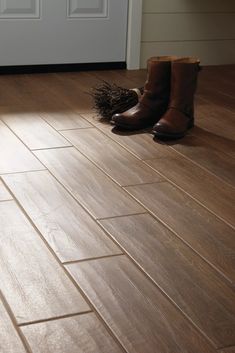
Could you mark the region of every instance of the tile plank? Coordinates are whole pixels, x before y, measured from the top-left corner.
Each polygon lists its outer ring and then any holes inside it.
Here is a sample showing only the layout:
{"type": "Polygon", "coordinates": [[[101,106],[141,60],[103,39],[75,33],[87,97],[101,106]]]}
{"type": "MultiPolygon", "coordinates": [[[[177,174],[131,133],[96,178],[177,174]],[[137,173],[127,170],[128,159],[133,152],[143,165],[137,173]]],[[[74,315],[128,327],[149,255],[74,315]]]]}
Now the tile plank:
{"type": "Polygon", "coordinates": [[[80,115],[78,113],[71,111],[67,110],[69,111],[47,112],[47,111],[40,113],[40,114],[44,120],[45,120],[58,131],[62,130],[71,129],[86,128],[91,127],[91,124],[80,115]]]}
{"type": "Polygon", "coordinates": [[[119,353],[123,352],[122,350],[102,325],[95,315],[94,313],[78,316],[47,322],[22,327],[23,332],[31,346],[34,353],[40,353],[44,352],[49,353],[66,353],[64,352],[73,353],[119,353]]]}
{"type": "Polygon", "coordinates": [[[164,183],[144,185],[127,188],[130,193],[144,204],[146,208],[171,229],[186,243],[211,264],[230,281],[235,283],[235,244],[234,239],[235,231],[222,221],[208,211],[179,189],[167,182],[164,183]]]}
{"type": "Polygon", "coordinates": [[[6,125],[0,120],[0,137],[1,135],[0,142],[0,174],[12,173],[19,172],[37,170],[41,170],[46,169],[42,165],[14,134],[10,131],[6,125]]]}
{"type": "Polygon", "coordinates": [[[78,150],[91,160],[114,180],[122,186],[161,181],[162,177],[140,161],[114,141],[98,130],[94,128],[88,128],[90,129],[64,131],[63,134],[78,150]]]}
{"type": "Polygon", "coordinates": [[[171,156],[172,152],[168,146],[158,142],[160,141],[154,141],[152,134],[147,131],[136,132],[130,132],[118,130],[117,128],[114,128],[105,122],[101,123],[97,117],[93,114],[82,114],[85,118],[110,138],[118,143],[129,151],[141,160],[171,156]]]}
{"type": "Polygon", "coordinates": [[[96,218],[104,218],[114,216],[144,212],[144,209],[123,190],[101,171],[91,162],[78,151],[74,148],[65,148],[67,149],[47,150],[36,151],[35,154],[62,183],[91,214],[96,218]]]}
{"type": "Polygon", "coordinates": [[[186,136],[181,142],[172,142],[172,148],[188,158],[199,165],[205,168],[226,182],[230,184],[235,187],[235,160],[223,153],[217,150],[216,146],[212,146],[205,141],[198,138],[194,136],[186,136]]]}
{"type": "Polygon", "coordinates": [[[149,215],[146,214],[126,217],[120,217],[101,221],[101,223],[110,234],[134,260],[154,281],[180,309],[214,344],[218,348],[235,343],[235,292],[222,280],[220,275],[178,238],[164,226],[149,215]]]}
{"type": "Polygon", "coordinates": [[[62,135],[57,132],[39,116],[39,115],[27,112],[19,114],[9,111],[5,111],[7,112],[1,113],[2,119],[10,128],[25,144],[28,148],[32,150],[37,149],[50,148],[72,146],[62,135]]]}
{"type": "Polygon", "coordinates": [[[3,184],[1,180],[0,181],[0,201],[12,200],[12,197],[3,184]]]}
{"type": "Polygon", "coordinates": [[[235,226],[234,210],[232,206],[234,204],[235,194],[235,189],[229,185],[225,183],[215,176],[210,174],[205,170],[199,167],[195,166],[195,164],[188,160],[180,156],[173,158],[157,159],[146,162],[151,166],[171,181],[188,193],[210,210],[223,219],[232,225],[235,226]]]}
{"type": "Polygon", "coordinates": [[[89,298],[102,317],[128,353],[153,353],[157,350],[162,353],[170,352],[179,353],[211,353],[215,351],[204,338],[198,332],[170,302],[159,290],[156,286],[147,279],[144,274],[139,271],[130,260],[123,256],[90,261],[78,264],[68,265],[67,268],[89,298]]]}
{"type": "Polygon", "coordinates": [[[83,298],[49,251],[39,236],[15,203],[12,201],[0,203],[0,222],[1,226],[0,235],[1,246],[0,267],[0,274],[1,280],[0,287],[15,316],[18,323],[22,323],[81,312],[88,311],[89,307],[83,298]]]}
{"type": "Polygon", "coordinates": [[[12,322],[8,314],[1,301],[0,302],[0,352],[3,353],[26,353],[26,351],[19,337],[17,332],[14,327],[12,322]]]}
{"type": "Polygon", "coordinates": [[[98,225],[83,209],[63,187],[46,171],[41,172],[27,173],[3,176],[5,181],[20,203],[46,240],[62,262],[79,260],[116,254],[121,254],[120,250],[110,239],[98,225]]]}

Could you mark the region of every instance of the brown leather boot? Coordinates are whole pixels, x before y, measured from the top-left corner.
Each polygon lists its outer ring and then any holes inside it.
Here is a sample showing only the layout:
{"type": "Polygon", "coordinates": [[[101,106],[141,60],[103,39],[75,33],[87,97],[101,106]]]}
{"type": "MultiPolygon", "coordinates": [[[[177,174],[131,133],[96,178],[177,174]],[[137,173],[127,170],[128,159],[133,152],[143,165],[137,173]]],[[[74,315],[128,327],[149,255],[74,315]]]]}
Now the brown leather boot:
{"type": "Polygon", "coordinates": [[[188,130],[194,126],[194,95],[196,90],[198,73],[200,68],[199,66],[200,60],[193,58],[184,58],[184,59],[173,61],[171,65],[171,92],[169,105],[168,109],[161,119],[157,122],[153,128],[153,132],[156,137],[163,138],[172,138],[174,139],[183,137],[188,130]]]}
{"type": "Polygon", "coordinates": [[[171,62],[173,60],[177,57],[163,56],[165,57],[153,57],[148,60],[148,76],[144,88],[144,93],[140,99],[139,103],[135,106],[123,113],[116,114],[111,118],[111,123],[119,127],[130,130],[142,129],[153,125],[157,122],[167,109],[170,93],[171,62]]]}

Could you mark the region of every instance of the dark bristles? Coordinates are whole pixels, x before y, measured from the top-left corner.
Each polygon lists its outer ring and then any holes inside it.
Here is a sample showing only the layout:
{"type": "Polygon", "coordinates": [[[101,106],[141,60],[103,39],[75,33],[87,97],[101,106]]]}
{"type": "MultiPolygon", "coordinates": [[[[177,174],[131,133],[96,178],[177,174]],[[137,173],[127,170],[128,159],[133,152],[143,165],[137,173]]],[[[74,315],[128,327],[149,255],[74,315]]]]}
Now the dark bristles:
{"type": "Polygon", "coordinates": [[[115,84],[111,84],[105,81],[101,84],[91,89],[90,93],[93,98],[94,102],[94,107],[93,105],[94,110],[98,113],[98,115],[107,120],[110,120],[114,114],[123,112],[131,108],[138,103],[138,95],[135,91],[121,87],[115,84]]]}

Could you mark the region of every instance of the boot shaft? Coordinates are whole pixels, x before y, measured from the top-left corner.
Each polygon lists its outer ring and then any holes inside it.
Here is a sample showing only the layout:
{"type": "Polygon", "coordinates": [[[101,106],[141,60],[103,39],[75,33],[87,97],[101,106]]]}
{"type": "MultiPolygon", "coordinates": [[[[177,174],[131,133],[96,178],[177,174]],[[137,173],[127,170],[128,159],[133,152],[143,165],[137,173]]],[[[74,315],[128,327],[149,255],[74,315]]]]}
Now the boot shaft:
{"type": "Polygon", "coordinates": [[[197,80],[199,69],[199,60],[192,58],[189,58],[180,60],[173,61],[171,65],[171,91],[170,98],[169,107],[177,109],[183,112],[187,115],[192,116],[194,109],[194,96],[196,91],[197,85],[197,80]]]}
{"type": "Polygon", "coordinates": [[[163,57],[153,57],[148,60],[147,67],[148,67],[147,72],[147,78],[144,87],[144,93],[140,101],[147,106],[152,106],[156,100],[159,103],[163,103],[167,104],[170,95],[171,69],[171,61],[176,57],[165,56],[163,57]]]}

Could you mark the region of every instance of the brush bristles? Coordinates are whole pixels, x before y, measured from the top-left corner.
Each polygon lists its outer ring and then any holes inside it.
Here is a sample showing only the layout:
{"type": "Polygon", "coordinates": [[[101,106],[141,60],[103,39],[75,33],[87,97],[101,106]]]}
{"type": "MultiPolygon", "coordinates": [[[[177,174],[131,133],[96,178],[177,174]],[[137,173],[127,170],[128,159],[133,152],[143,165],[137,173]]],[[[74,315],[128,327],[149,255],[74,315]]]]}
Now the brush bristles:
{"type": "Polygon", "coordinates": [[[105,81],[103,83],[91,89],[91,95],[94,101],[94,109],[103,119],[110,120],[114,114],[123,112],[131,108],[137,104],[139,100],[138,94],[135,91],[121,87],[115,84],[111,84],[105,81]]]}

